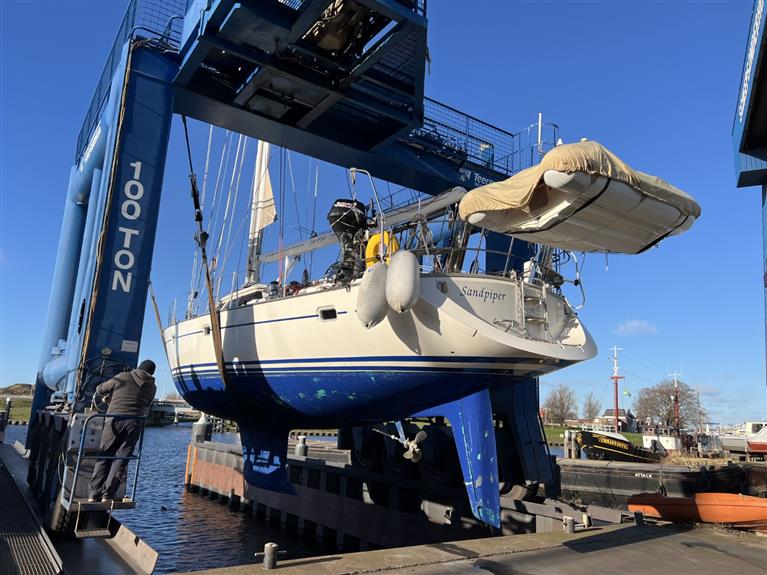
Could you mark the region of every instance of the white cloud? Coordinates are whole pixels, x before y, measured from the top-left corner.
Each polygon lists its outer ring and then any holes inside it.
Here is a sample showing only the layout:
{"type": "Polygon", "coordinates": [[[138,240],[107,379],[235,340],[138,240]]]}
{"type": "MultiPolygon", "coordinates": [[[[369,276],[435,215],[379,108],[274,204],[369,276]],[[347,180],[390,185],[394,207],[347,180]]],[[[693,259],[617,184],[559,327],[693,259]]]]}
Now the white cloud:
{"type": "Polygon", "coordinates": [[[614,333],[621,335],[654,334],[658,332],[658,328],[647,320],[631,319],[620,323],[614,331],[614,333]]]}

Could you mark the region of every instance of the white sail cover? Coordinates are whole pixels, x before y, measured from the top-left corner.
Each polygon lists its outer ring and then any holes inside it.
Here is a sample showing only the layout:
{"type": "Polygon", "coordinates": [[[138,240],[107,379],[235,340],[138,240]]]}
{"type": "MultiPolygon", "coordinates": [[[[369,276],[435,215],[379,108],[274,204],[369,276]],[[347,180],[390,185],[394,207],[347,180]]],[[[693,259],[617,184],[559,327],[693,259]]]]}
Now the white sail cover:
{"type": "Polygon", "coordinates": [[[269,153],[270,146],[267,142],[259,141],[255,169],[253,187],[251,216],[250,237],[252,241],[258,233],[276,220],[277,213],[268,169],[269,153]]]}
{"type": "Polygon", "coordinates": [[[678,234],[689,228],[700,214],[700,207],[692,197],[662,179],[634,170],[597,142],[586,141],[554,147],[546,154],[540,164],[518,173],[507,180],[486,185],[468,192],[460,202],[459,217],[477,226],[537,243],[573,251],[626,253],[633,254],[642,252],[668,236],[678,234]]]}

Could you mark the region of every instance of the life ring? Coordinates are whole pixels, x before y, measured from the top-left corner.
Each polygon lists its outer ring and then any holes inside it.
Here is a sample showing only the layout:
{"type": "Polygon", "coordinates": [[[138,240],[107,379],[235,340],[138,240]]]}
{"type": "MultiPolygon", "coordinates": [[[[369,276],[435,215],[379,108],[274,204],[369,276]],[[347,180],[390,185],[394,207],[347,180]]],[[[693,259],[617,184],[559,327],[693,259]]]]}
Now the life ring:
{"type": "MultiPolygon", "coordinates": [[[[376,233],[370,237],[366,245],[365,254],[366,268],[370,267],[380,260],[381,233],[376,233]]],[[[383,242],[386,246],[385,253],[385,260],[388,263],[392,254],[396,252],[399,248],[399,244],[397,238],[387,230],[383,231],[383,242]]]]}

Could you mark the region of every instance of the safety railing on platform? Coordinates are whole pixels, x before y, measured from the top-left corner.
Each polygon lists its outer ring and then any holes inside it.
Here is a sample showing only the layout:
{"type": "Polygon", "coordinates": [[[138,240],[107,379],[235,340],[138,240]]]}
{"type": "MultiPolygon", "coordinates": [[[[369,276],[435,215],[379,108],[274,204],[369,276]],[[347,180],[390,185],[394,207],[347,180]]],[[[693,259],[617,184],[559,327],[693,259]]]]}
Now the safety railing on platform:
{"type": "MultiPolygon", "coordinates": [[[[414,12],[423,15],[426,13],[426,4],[427,0],[399,0],[401,4],[412,8],[414,12]]],[[[307,1],[308,0],[277,0],[278,2],[295,10],[300,10],[307,1]]],[[[195,0],[187,0],[187,4],[189,4],[195,0]]]]}
{"type": "Polygon", "coordinates": [[[105,106],[113,76],[121,58],[123,47],[128,40],[138,34],[142,36],[159,39],[172,46],[177,46],[180,41],[186,0],[131,0],[121,23],[87,111],[78,137],[75,158],[77,162],[81,156],[105,106]]]}
{"type": "MultiPolygon", "coordinates": [[[[86,418],[82,429],[75,467],[73,473],[73,480],[66,506],[70,509],[77,495],[77,487],[81,465],[84,459],[91,459],[112,461],[121,460],[128,462],[136,461],[131,487],[130,501],[135,502],[135,498],[144,436],[144,426],[145,416],[140,416],[103,413],[94,413],[86,418]],[[88,437],[88,426],[96,418],[118,420],[135,420],[139,422],[140,434],[134,451],[137,455],[123,456],[105,456],[100,453],[94,454],[86,454],[85,444],[88,437]]],[[[70,469],[65,464],[62,485],[67,486],[67,473],[70,469]]]]}
{"type": "Polygon", "coordinates": [[[546,151],[555,146],[559,136],[559,127],[552,123],[544,123],[541,116],[537,122],[515,133],[504,130],[429,98],[424,98],[424,122],[422,127],[415,130],[404,138],[405,143],[423,146],[430,152],[442,155],[452,160],[461,159],[505,175],[511,175],[519,171],[537,164],[546,151]]]}

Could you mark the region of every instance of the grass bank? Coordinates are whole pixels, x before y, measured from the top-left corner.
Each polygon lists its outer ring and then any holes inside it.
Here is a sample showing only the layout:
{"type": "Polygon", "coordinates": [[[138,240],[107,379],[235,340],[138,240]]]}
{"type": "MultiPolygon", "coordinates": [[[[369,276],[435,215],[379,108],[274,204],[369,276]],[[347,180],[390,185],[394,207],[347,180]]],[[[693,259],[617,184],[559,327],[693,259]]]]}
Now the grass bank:
{"type": "MultiPolygon", "coordinates": [[[[32,401],[31,397],[27,398],[15,398],[12,400],[12,404],[9,421],[21,421],[28,422],[30,417],[32,401]]],[[[4,407],[4,403],[0,404],[0,409],[4,407]]]]}

